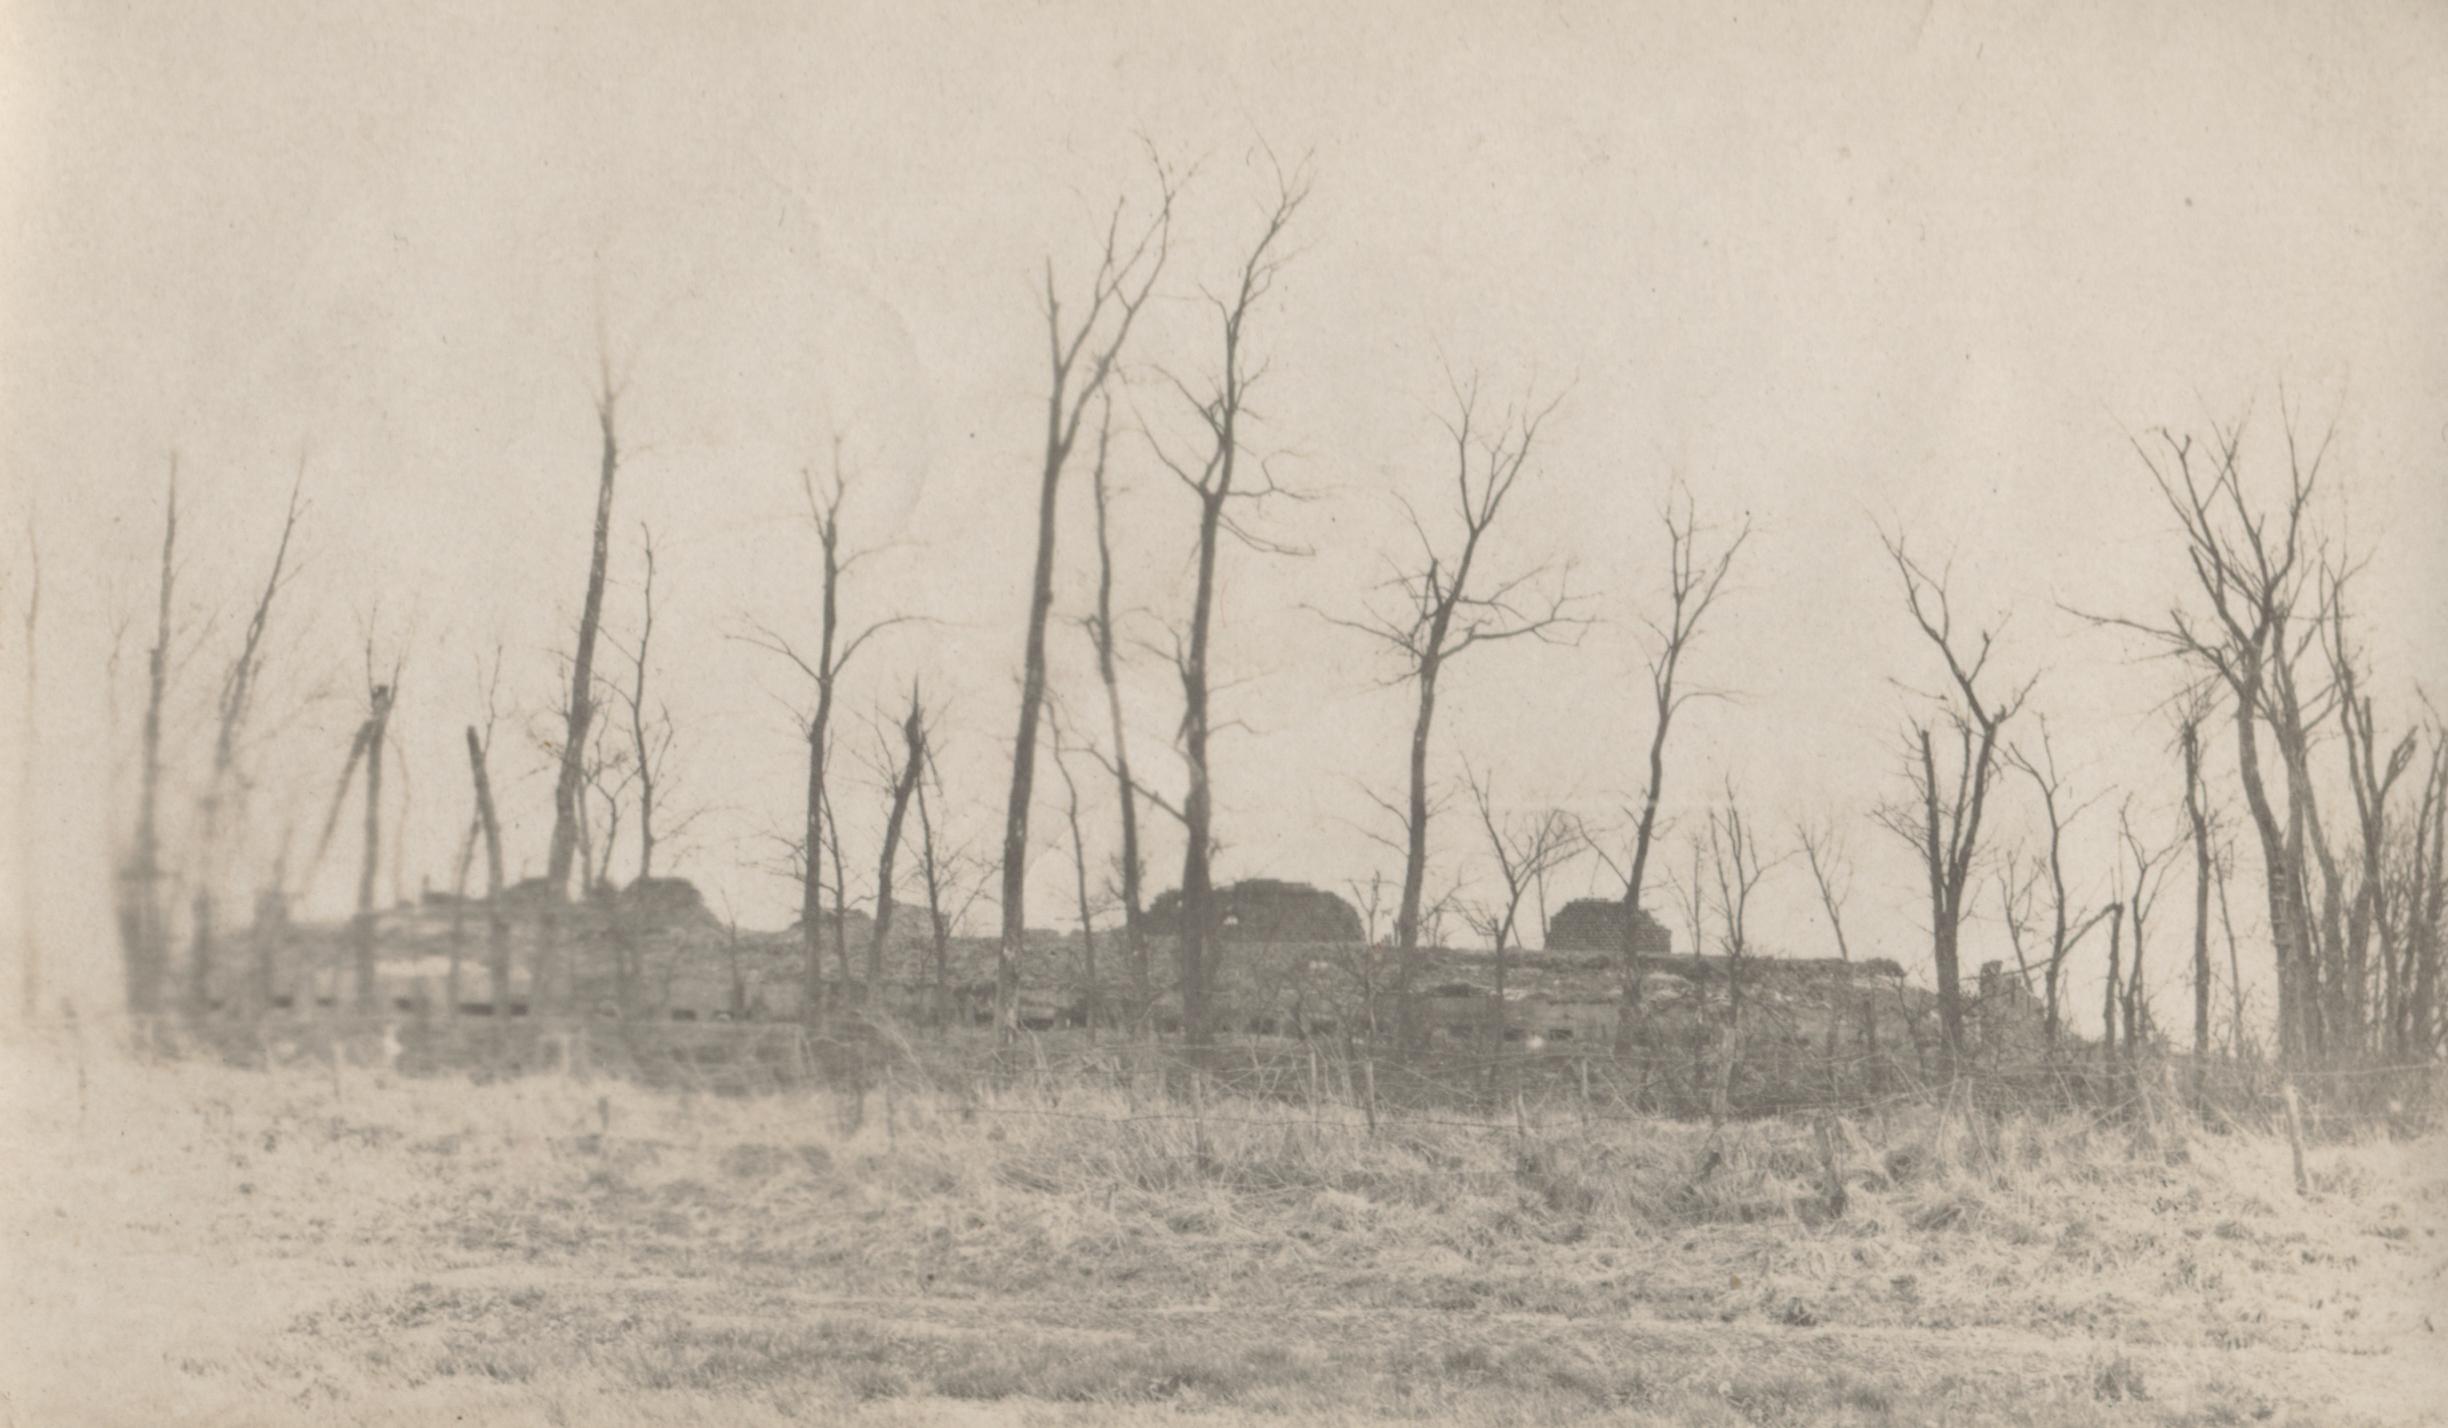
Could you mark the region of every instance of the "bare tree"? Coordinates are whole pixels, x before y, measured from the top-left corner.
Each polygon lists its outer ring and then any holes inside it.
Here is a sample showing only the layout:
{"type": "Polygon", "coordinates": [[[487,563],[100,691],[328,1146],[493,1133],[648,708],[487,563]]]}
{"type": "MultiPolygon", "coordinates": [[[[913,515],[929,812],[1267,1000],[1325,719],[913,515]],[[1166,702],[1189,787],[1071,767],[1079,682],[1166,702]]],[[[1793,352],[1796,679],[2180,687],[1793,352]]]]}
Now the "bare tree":
{"type": "Polygon", "coordinates": [[[2223,844],[2213,865],[2222,930],[2229,956],[2229,984],[2231,995],[2231,1018],[2230,1053],[2240,1058],[2248,1054],[2245,999],[2240,968],[2239,941],[2235,932],[2228,883],[2234,852],[2231,844],[2223,844]]]}
{"type": "Polygon", "coordinates": [[[1545,565],[1475,583],[1485,539],[1527,466],[1540,427],[1557,404],[1532,402],[1501,412],[1483,428],[1477,378],[1465,382],[1447,373],[1453,411],[1441,419],[1451,449],[1453,506],[1461,525],[1453,544],[1442,549],[1408,501],[1403,504],[1418,543],[1417,568],[1399,567],[1382,588],[1392,600],[1354,620],[1327,616],[1333,624],[1368,635],[1392,652],[1399,663],[1398,679],[1411,682],[1417,699],[1409,750],[1403,885],[1395,922],[1397,995],[1405,1045],[1416,1035],[1411,1006],[1431,812],[1428,782],[1429,747],[1441,674],[1447,663],[1474,647],[1527,637],[1548,642],[1573,638],[1587,622],[1569,613],[1572,597],[1559,578],[1551,592],[1539,590],[1555,574],[1545,565]]]}
{"type": "Polygon", "coordinates": [[[905,758],[892,784],[889,809],[880,850],[873,932],[868,955],[865,998],[870,1008],[880,1006],[884,959],[895,911],[895,864],[905,818],[927,760],[927,733],[923,700],[918,685],[912,683],[906,716],[900,725],[905,758]]]}
{"type": "Polygon", "coordinates": [[[1138,807],[1140,796],[1131,773],[1119,678],[1119,668],[1113,598],[1113,567],[1109,528],[1108,456],[1111,432],[1110,399],[1101,403],[1097,452],[1093,472],[1098,560],[1097,604],[1084,623],[1095,648],[1100,677],[1105,691],[1114,751],[1111,767],[1118,789],[1120,847],[1117,855],[1118,891],[1123,909],[1125,950],[1133,980],[1133,999],[1142,1022],[1153,1014],[1154,999],[1151,957],[1144,926],[1143,892],[1144,864],[1139,842],[1138,807]]]}
{"type": "Polygon", "coordinates": [[[2350,873],[2340,873],[2337,859],[2323,852],[2325,877],[2324,920],[2332,949],[2339,1008],[2334,1018],[2366,1053],[2387,1051],[2393,1015],[2389,1007],[2401,943],[2406,932],[2399,900],[2391,895],[2388,860],[2395,830],[2389,813],[2393,791],[2415,761],[2419,732],[2411,725],[2383,749],[2361,655],[2352,641],[2347,609],[2348,569],[2333,566],[2327,573],[2328,594],[2322,637],[2342,727],[2359,854],[2350,873]],[[2339,926],[2341,899],[2348,903],[2344,927],[2339,926]]]}
{"type": "Polygon", "coordinates": [[[1711,891],[1727,960],[1728,1022],[1713,1109],[1720,1118],[1726,1113],[1733,1065],[1740,1056],[1744,1027],[1744,972],[1752,948],[1748,936],[1748,906],[1765,876],[1785,858],[1763,859],[1729,777],[1721,805],[1710,811],[1707,836],[1711,891]]]}
{"type": "Polygon", "coordinates": [[[159,572],[156,635],[147,663],[147,696],[141,736],[139,799],[133,846],[122,873],[120,913],[129,1010],[140,1015],[160,1011],[167,968],[166,930],[161,900],[160,803],[164,706],[168,687],[178,518],[177,482],[178,457],[172,454],[167,477],[163,541],[159,572]]]}
{"type": "Polygon", "coordinates": [[[2071,804],[2066,780],[2058,768],[2047,720],[2039,717],[2038,758],[2019,746],[2009,750],[2005,757],[2009,766],[2026,774],[2040,796],[2047,835],[2045,870],[2050,890],[2050,936],[2043,971],[2044,1043],[2053,1051],[2061,1038],[2063,970],[2073,950],[2108,911],[2083,912],[2070,901],[2066,878],[2067,857],[2065,839],[2073,824],[2097,799],[2071,804]]]}
{"type": "MultiPolygon", "coordinates": [[[[596,410],[600,439],[599,477],[589,567],[572,660],[554,800],[554,818],[545,873],[546,896],[539,900],[540,966],[557,968],[561,902],[566,901],[587,783],[586,757],[596,709],[594,659],[604,602],[614,495],[621,454],[616,417],[622,385],[612,372],[608,343],[599,336],[596,410]]],[[[540,985],[534,991],[539,1004],[551,994],[540,985]]],[[[569,998],[575,999],[575,976],[569,977],[569,998]]]]}
{"type": "Polygon", "coordinates": [[[581,813],[575,861],[582,898],[591,901],[605,900],[612,891],[610,878],[625,817],[625,807],[639,775],[626,740],[607,721],[596,725],[584,767],[581,813]],[[589,799],[600,799],[603,809],[600,836],[589,799]]]}
{"type": "Polygon", "coordinates": [[[1474,774],[1466,767],[1465,774],[1501,887],[1501,901],[1479,909],[1473,918],[1476,930],[1490,940],[1494,957],[1493,998],[1491,1002],[1492,1038],[1500,1046],[1506,1033],[1507,975],[1521,908],[1541,877],[1567,863],[1583,849],[1585,841],[1578,823],[1565,811],[1554,809],[1500,819],[1495,811],[1491,777],[1474,774]]]}
{"type": "MultiPolygon", "coordinates": [[[[1843,962],[1851,962],[1850,949],[1843,923],[1843,908],[1849,897],[1853,869],[1845,837],[1831,821],[1804,819],[1795,823],[1796,847],[1803,853],[1843,962]]],[[[1841,1004],[1831,1004],[1825,1049],[1832,1079],[1839,1075],[1836,1061],[1846,1010],[1841,1004]]],[[[1864,1031],[1875,1048],[1874,1009],[1867,991],[1859,997],[1864,1031]]]]}
{"type": "Polygon", "coordinates": [[[2286,422],[2287,486],[2273,508],[2259,506],[2244,488],[2242,451],[2246,421],[2216,427],[2204,451],[2192,438],[2161,430],[2132,444],[2180,529],[2188,568],[2207,616],[2177,600],[2157,620],[2091,615],[2094,623],[2140,634],[2167,654],[2222,684],[2232,701],[2240,783],[2263,857],[2272,942],[2278,970],[2280,1050],[2288,1058],[2320,1055],[2323,1039],[2302,869],[2306,830],[2300,800],[2308,794],[2309,767],[2296,755],[2309,744],[2307,712],[2293,695],[2293,667],[2310,632],[2299,630],[2301,609],[2311,600],[2315,537],[2308,520],[2329,438],[2308,454],[2298,443],[2291,414],[2286,422]],[[2289,786],[2289,811],[2282,822],[2262,766],[2260,739],[2265,720],[2277,741],[2289,786]]]}
{"type": "Polygon", "coordinates": [[[2398,1057],[2436,1056],[2448,1039],[2448,1019],[2442,1018],[2438,992],[2444,913],[2448,907],[2448,811],[2448,731],[2434,714],[2429,730],[2430,753],[2412,821],[2401,838],[2406,847],[2394,875],[2404,928],[2404,947],[2399,966],[2388,981],[2389,1050],[2398,1057]]]}
{"type": "Polygon", "coordinates": [[[1134,239],[1123,236],[1124,205],[1117,204],[1106,225],[1100,260],[1090,284],[1086,309],[1074,325],[1066,326],[1051,260],[1045,265],[1043,310],[1047,333],[1049,370],[1045,439],[1040,474],[1036,549],[1024,646],[1023,673],[1001,865],[1001,927],[997,958],[997,1017],[1006,1036],[1016,1029],[1019,960],[1024,947],[1026,860],[1038,730],[1046,689],[1046,630],[1052,603],[1058,493],[1089,405],[1099,400],[1113,376],[1138,315],[1151,296],[1168,258],[1175,179],[1159,162],[1156,167],[1158,200],[1153,214],[1134,239]]]}
{"type": "Polygon", "coordinates": [[[1850,951],[1842,920],[1842,908],[1848,897],[1853,870],[1843,837],[1829,822],[1798,821],[1795,825],[1796,845],[1804,855],[1837,944],[1841,960],[1850,961],[1850,951]]]}
{"type": "Polygon", "coordinates": [[[1747,518],[1714,554],[1703,554],[1699,546],[1703,531],[1688,495],[1679,515],[1670,502],[1663,517],[1668,539],[1668,603],[1664,622],[1642,617],[1654,641],[1649,662],[1653,725],[1647,757],[1647,778],[1632,834],[1633,842],[1624,876],[1621,963],[1622,984],[1615,1054],[1628,1054],[1640,1005],[1640,975],[1636,947],[1646,880],[1666,770],[1665,751],[1674,716],[1691,700],[1712,696],[1716,691],[1683,684],[1683,662],[1699,638],[1702,623],[1724,588],[1725,579],[1751,530],[1747,518]]]}
{"type": "Polygon", "coordinates": [[[853,983],[850,956],[847,944],[847,917],[850,899],[842,840],[829,789],[822,794],[822,821],[828,835],[824,841],[831,865],[833,901],[831,915],[839,976],[846,991],[853,983]]]}
{"type": "MultiPolygon", "coordinates": [[[[2164,879],[2166,859],[2174,852],[2175,843],[2153,845],[2134,829],[2129,805],[2120,809],[2118,839],[2131,882],[2122,903],[2132,931],[2132,961],[2124,985],[2117,995],[2122,1016],[2125,1050],[2129,1059],[2138,1059],[2144,1038],[2151,1032],[2144,978],[2147,944],[2147,919],[2164,879]]],[[[2112,959],[2111,982],[2117,977],[2112,959]]]]}
{"type": "MultiPolygon", "coordinates": [[[[821,876],[830,811],[827,778],[831,715],[839,678],[858,652],[878,633],[913,619],[906,615],[887,616],[843,638],[839,588],[844,577],[880,548],[845,551],[842,545],[842,510],[849,486],[839,438],[834,441],[832,476],[821,494],[812,470],[802,471],[802,486],[820,554],[820,624],[814,659],[804,658],[786,638],[759,624],[746,642],[790,660],[815,686],[816,703],[804,723],[807,763],[800,921],[804,959],[804,1007],[811,1018],[820,1009],[824,993],[821,953],[823,887],[821,876]]],[[[845,985],[848,980],[848,953],[843,941],[846,911],[837,907],[836,940],[845,985]]],[[[838,866],[839,847],[832,852],[838,866]]]]}
{"type": "Polygon", "coordinates": [[[2211,978],[2209,923],[2213,856],[2210,813],[2204,784],[2201,731],[2210,713],[2208,687],[2197,684],[2187,691],[2177,706],[2178,741],[2184,774],[2184,806],[2195,857],[2192,981],[2194,1021],[2194,1095],[2200,1101],[2210,1048],[2211,978]]]}
{"type": "Polygon", "coordinates": [[[394,706],[400,670],[396,662],[389,682],[373,683],[373,649],[370,641],[367,652],[368,676],[368,715],[362,727],[364,742],[364,837],[351,938],[354,964],[355,1001],[359,1012],[370,1012],[378,1006],[378,982],[375,943],[375,886],[382,845],[381,800],[386,731],[394,706]]]}
{"type": "Polygon", "coordinates": [[[1079,789],[1068,764],[1068,747],[1060,716],[1049,719],[1055,765],[1065,787],[1067,827],[1072,848],[1078,915],[1082,939],[1082,1010],[1086,1025],[1092,1036],[1104,1015],[1096,955],[1095,905],[1090,894],[1089,864],[1080,812],[1079,789]]]}
{"type": "Polygon", "coordinates": [[[501,903],[503,872],[500,832],[490,787],[486,761],[497,718],[501,655],[497,646],[489,673],[480,680],[486,710],[482,734],[473,723],[464,729],[473,787],[473,806],[455,869],[447,991],[450,1009],[455,1016],[462,1006],[462,959],[467,888],[471,865],[480,840],[486,852],[487,886],[485,905],[488,927],[487,963],[491,978],[491,1007],[496,1016],[508,1015],[509,957],[505,911],[501,903]]]}
{"type": "Polygon", "coordinates": [[[631,665],[631,681],[618,695],[627,712],[638,819],[639,850],[636,879],[642,884],[653,877],[658,840],[656,815],[666,788],[667,765],[675,737],[675,726],[667,703],[649,701],[648,684],[652,640],[656,616],[656,551],[652,529],[641,522],[641,543],[644,568],[641,591],[641,618],[635,647],[627,651],[631,665]]]}
{"type": "MultiPolygon", "coordinates": [[[[1248,400],[1270,370],[1265,363],[1252,364],[1246,325],[1278,280],[1286,255],[1280,239],[1307,197],[1307,173],[1277,169],[1276,192],[1259,237],[1250,247],[1230,291],[1205,295],[1219,326],[1220,366],[1210,386],[1196,390],[1176,374],[1168,380],[1199,418],[1206,450],[1202,458],[1177,457],[1150,436],[1157,458],[1195,499],[1198,509],[1196,580],[1186,643],[1177,634],[1173,659],[1185,695],[1179,738],[1189,780],[1181,805],[1185,831],[1184,869],[1180,889],[1181,920],[1177,940],[1186,1039],[1198,1046],[1210,1040],[1208,1004],[1215,973],[1210,920],[1214,845],[1211,770],[1210,650],[1215,608],[1215,578],[1221,539],[1225,533],[1259,549],[1274,549],[1231,516],[1232,502],[1257,500],[1281,492],[1260,463],[1261,485],[1240,483],[1248,400]]],[[[1014,909],[1005,907],[1007,940],[1014,909]]],[[[1010,896],[1014,877],[1006,870],[1006,896],[1010,896]]],[[[1017,985],[1005,987],[1006,1001],[1017,985]]]]}
{"type": "Polygon", "coordinates": [[[2001,732],[2024,705],[2037,676],[1992,703],[1978,688],[1993,649],[1994,630],[1976,632],[1971,650],[1958,650],[1946,571],[1933,576],[1907,552],[1902,536],[1881,536],[1902,581],[1908,613],[1948,670],[1949,687],[1937,697],[1939,716],[1958,744],[1954,778],[1943,781],[1930,719],[1915,720],[1910,728],[1908,770],[1915,806],[1883,809],[1881,820],[1920,856],[1927,877],[1944,1058],[1950,1076],[1965,1051],[1959,957],[1960,929],[1991,783],[1999,762],[2001,732]]]}
{"type": "Polygon", "coordinates": [[[942,796],[942,783],[937,761],[937,741],[930,739],[926,772],[917,785],[916,798],[921,828],[920,870],[927,903],[936,1023],[948,1026],[952,1016],[950,940],[953,932],[990,888],[997,865],[959,846],[949,846],[941,839],[932,807],[942,796]]]}

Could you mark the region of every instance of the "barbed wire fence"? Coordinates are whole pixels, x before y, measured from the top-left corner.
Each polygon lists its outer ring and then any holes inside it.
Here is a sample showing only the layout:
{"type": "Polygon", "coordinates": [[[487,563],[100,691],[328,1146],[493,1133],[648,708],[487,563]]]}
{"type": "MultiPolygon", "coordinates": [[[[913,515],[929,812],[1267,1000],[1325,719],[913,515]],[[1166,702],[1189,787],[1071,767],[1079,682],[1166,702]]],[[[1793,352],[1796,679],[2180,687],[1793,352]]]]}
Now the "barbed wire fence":
{"type": "Polygon", "coordinates": [[[264,1069],[368,1068],[414,1077],[607,1079],[707,1097],[821,1096],[846,1128],[919,1102],[956,1105],[964,1115],[1136,1124],[1281,1127],[1366,1137],[1413,1126],[1530,1138],[1530,1130],[1658,1123],[1862,1120],[1920,1105],[1992,1120],[2020,1111],[2061,1112],[2146,1129],[2181,1115],[2206,1128],[2321,1138],[2377,1124],[2407,1134],[2434,1127],[2448,1102],[2448,1070],[2435,1063],[2286,1068],[2257,1060],[2158,1054],[2104,1057],[2091,1048],[2049,1056],[1972,1058],[1951,1077],[1934,1076],[1891,1047],[1836,1052],[1790,1043],[1730,1054],[1698,1037],[1634,1045],[1621,1057],[1601,1048],[1443,1049],[1402,1057],[1357,1038],[1232,1036],[1202,1048],[1121,1033],[1026,1033],[1005,1041],[988,1032],[916,1030],[886,1018],[843,1017],[823,1023],[441,1018],[351,1013],[221,1020],[158,1018],[125,1024],[129,1047],[147,1058],[201,1057],[264,1069]]]}

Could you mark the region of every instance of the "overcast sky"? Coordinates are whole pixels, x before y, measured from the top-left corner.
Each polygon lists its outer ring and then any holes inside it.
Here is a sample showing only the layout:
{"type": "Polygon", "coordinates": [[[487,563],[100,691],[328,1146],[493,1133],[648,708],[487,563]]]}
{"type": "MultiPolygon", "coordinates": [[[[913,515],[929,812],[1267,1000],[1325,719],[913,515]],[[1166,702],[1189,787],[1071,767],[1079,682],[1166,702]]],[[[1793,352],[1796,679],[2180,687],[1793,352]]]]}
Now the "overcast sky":
{"type": "MultiPolygon", "coordinates": [[[[2326,520],[2371,562],[2360,601],[2389,724],[2448,683],[2448,198],[2448,10],[2436,5],[1313,5],[42,5],[0,9],[0,509],[38,517],[45,560],[39,871],[49,934],[101,975],[111,771],[133,741],[134,685],[122,682],[116,750],[101,666],[124,619],[123,682],[141,667],[166,464],[178,452],[186,517],[173,758],[193,770],[214,685],[304,452],[303,573],[279,614],[278,702],[331,693],[253,748],[265,826],[318,820],[361,707],[364,639],[408,661],[398,725],[411,787],[405,883],[445,879],[468,801],[457,730],[479,713],[475,664],[502,645],[512,865],[540,869],[551,797],[534,748],[583,584],[594,484],[597,315],[627,376],[610,631],[634,628],[639,522],[663,547],[657,672],[680,725],[678,805],[701,810],[676,865],[757,925],[790,915],[772,836],[794,824],[795,676],[734,638],[753,620],[813,632],[812,551],[796,482],[839,433],[855,467],[851,542],[896,543],[849,587],[851,619],[921,612],[853,667],[845,737],[914,676],[942,702],[956,820],[984,847],[1000,823],[1043,432],[1043,265],[1075,295],[1109,205],[1149,199],[1148,148],[1192,176],[1163,309],[1145,335],[1123,415],[1175,420],[1154,368],[1213,364],[1194,294],[1223,280],[1264,215],[1268,149],[1315,175],[1292,261],[1252,332],[1275,367],[1254,444],[1301,493],[1261,521],[1308,558],[1228,551],[1222,583],[1220,800],[1221,872],[1338,884],[1397,866],[1363,787],[1398,792],[1409,712],[1374,650],[1310,611],[1353,612],[1407,538],[1396,496],[1441,509],[1443,367],[1480,372],[1491,399],[1563,396],[1490,556],[1505,571],[1567,561],[1597,623],[1576,648],[1476,652],[1450,672],[1433,766],[1450,785],[1466,751],[1508,802],[1611,818],[1637,795],[1648,727],[1639,618],[1661,589],[1659,509],[1679,481],[1708,521],[1757,525],[1695,670],[1732,694],[1677,727],[1666,800],[1682,831],[1729,778],[1781,847],[1793,817],[1834,816],[1855,845],[1857,947],[1927,967],[1912,863],[1865,815],[1900,787],[1900,729],[1939,672],[1903,615],[1878,525],[1952,568],[1964,617],[2001,621],[2000,668],[2027,676],[2077,777],[2167,835],[2180,789],[2157,710],[2175,676],[2059,606],[2150,612],[2180,592],[2181,557],[2128,436],[2255,413],[2257,471],[2275,479],[2282,396],[2314,431],[2338,423],[2326,520]]],[[[1150,639],[1186,610],[1193,508],[1133,440],[1121,441],[1121,598],[1150,639]]],[[[1830,951],[1806,874],[1784,867],[1763,892],[1762,933],[1783,953],[1830,951]]],[[[1158,660],[1131,674],[1133,734],[1160,788],[1179,696],[1158,660]]],[[[1078,616],[1089,592],[1085,479],[1066,490],[1059,616],[1078,616]]],[[[1436,825],[1437,884],[1487,888],[1460,809],[1436,825]]],[[[1030,922],[1069,921],[1049,802],[1030,922]]],[[[1058,695],[1097,709],[1083,638],[1056,631],[1058,695]]],[[[0,649],[16,681],[26,560],[11,538],[0,649]]],[[[843,790],[858,863],[875,796],[843,790]]],[[[2079,846],[2103,891],[2111,816],[2079,846]]],[[[344,899],[343,851],[313,890],[319,907],[344,899]]],[[[2019,837],[2028,799],[2015,787],[1999,836],[2019,837]]],[[[1985,926],[1970,959],[2006,954],[1985,926]]]]}

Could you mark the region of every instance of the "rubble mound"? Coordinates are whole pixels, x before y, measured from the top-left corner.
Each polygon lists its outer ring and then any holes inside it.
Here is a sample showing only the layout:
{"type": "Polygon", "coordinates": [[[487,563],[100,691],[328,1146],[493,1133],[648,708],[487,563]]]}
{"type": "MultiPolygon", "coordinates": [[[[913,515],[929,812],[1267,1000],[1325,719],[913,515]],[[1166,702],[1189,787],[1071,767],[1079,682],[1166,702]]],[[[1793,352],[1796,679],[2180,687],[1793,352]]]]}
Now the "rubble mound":
{"type": "MultiPolygon", "coordinates": [[[[1620,899],[1590,897],[1571,900],[1550,919],[1545,944],[1548,951],[1602,952],[1620,954],[1624,947],[1624,906],[1620,899]]],[[[1634,914],[1638,921],[1634,952],[1644,955],[1668,955],[1671,951],[1671,938],[1666,928],[1643,910],[1634,914]]]]}
{"type": "MultiPolygon", "coordinates": [[[[1267,879],[1249,879],[1215,889],[1210,907],[1210,934],[1228,942],[1263,944],[1357,944],[1366,937],[1358,912],[1346,901],[1333,893],[1304,884],[1267,879]]],[[[1177,933],[1183,917],[1179,890],[1167,890],[1156,898],[1146,912],[1152,926],[1160,931],[1177,933]]]]}

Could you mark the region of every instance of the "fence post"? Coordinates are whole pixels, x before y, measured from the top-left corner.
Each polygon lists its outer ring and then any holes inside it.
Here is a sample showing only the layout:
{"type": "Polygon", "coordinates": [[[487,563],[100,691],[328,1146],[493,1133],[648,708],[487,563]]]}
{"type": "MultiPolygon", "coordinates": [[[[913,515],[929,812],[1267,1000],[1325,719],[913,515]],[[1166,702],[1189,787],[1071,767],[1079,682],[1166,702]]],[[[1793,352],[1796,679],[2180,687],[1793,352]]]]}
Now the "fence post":
{"type": "Polygon", "coordinates": [[[1190,1082],[1193,1116],[1194,1162],[1202,1175],[1208,1172],[1210,1165],[1210,1154],[1204,1126],[1204,1070],[1195,1066],[1190,1073],[1190,1082]]]}
{"type": "Polygon", "coordinates": [[[2282,1091],[2286,1127],[2291,1148],[2294,1179],[2299,1196],[2310,1197],[2311,1187],[2306,1169],[2299,1100],[2296,1087],[2291,1079],[2283,1084],[2282,1091]]]}
{"type": "Polygon", "coordinates": [[[1378,1122],[1378,1104],[1373,1054],[1364,1061],[1364,1080],[1365,1092],[1364,1105],[1368,1134],[1373,1138],[1377,1134],[1378,1122]]]}

